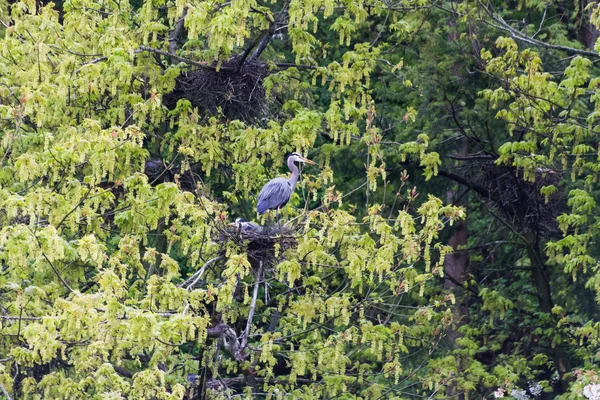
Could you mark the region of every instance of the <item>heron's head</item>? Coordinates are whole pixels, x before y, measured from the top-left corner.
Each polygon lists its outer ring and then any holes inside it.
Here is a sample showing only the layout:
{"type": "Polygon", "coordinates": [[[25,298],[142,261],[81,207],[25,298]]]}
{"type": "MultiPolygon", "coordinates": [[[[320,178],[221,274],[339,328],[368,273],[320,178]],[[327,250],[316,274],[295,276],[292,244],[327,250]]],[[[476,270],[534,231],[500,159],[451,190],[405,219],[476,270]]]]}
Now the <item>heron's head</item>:
{"type": "Polygon", "coordinates": [[[298,153],[294,152],[288,158],[288,163],[291,159],[292,162],[298,162],[305,163],[313,165],[316,164],[316,163],[304,157],[298,153]]]}
{"type": "Polygon", "coordinates": [[[237,218],[234,223],[229,223],[228,226],[232,226],[239,227],[242,223],[247,222],[242,218],[237,218]]]}

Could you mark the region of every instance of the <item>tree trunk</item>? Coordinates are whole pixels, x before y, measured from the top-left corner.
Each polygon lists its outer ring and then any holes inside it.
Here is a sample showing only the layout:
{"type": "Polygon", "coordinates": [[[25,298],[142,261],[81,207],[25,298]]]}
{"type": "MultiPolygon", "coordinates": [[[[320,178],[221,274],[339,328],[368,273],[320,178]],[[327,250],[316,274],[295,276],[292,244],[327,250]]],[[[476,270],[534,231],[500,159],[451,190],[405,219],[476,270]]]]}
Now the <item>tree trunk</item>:
{"type": "Polygon", "coordinates": [[[587,49],[594,50],[595,44],[600,36],[600,32],[598,29],[591,21],[592,14],[595,8],[595,6],[588,10],[584,9],[592,2],[588,0],[583,0],[580,2],[581,8],[581,24],[579,30],[580,39],[582,43],[587,49]]]}
{"type": "MultiPolygon", "coordinates": [[[[456,302],[453,307],[453,323],[448,332],[448,341],[453,349],[457,348],[456,341],[459,337],[458,329],[468,321],[468,315],[467,296],[462,289],[463,285],[466,281],[469,261],[468,251],[460,250],[460,247],[466,247],[468,240],[468,224],[466,218],[458,223],[448,242],[449,245],[454,249],[453,253],[446,256],[444,260],[444,272],[446,278],[444,288],[455,296],[456,302]]],[[[459,189],[462,187],[458,186],[447,191],[446,201],[455,205],[466,205],[465,197],[459,189]]],[[[468,144],[467,139],[463,139],[458,144],[457,152],[459,156],[465,156],[468,151],[468,144]]],[[[464,400],[464,394],[458,392],[456,385],[450,385],[448,395],[450,397],[458,396],[459,400],[464,400]]],[[[457,370],[459,377],[462,372],[462,361],[459,357],[457,360],[457,370]]],[[[465,188],[462,190],[469,190],[465,188]]]]}
{"type": "MultiPolygon", "coordinates": [[[[530,232],[526,238],[530,244],[527,250],[530,259],[532,270],[532,279],[536,289],[540,311],[547,314],[551,314],[554,306],[548,277],[546,271],[545,258],[543,254],[540,250],[537,236],[535,232],[530,232]]],[[[562,392],[567,389],[568,384],[565,380],[565,374],[570,371],[570,364],[568,355],[560,345],[552,349],[552,356],[555,367],[559,375],[562,392]]]]}

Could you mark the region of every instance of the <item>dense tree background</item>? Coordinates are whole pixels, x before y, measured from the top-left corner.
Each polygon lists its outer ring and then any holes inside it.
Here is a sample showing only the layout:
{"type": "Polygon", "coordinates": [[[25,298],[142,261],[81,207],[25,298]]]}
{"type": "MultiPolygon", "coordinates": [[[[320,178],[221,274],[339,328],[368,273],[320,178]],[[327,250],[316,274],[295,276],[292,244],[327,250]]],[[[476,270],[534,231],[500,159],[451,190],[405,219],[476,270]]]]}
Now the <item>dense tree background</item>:
{"type": "Polygon", "coordinates": [[[600,398],[600,249],[599,187],[600,157],[598,72],[600,11],[596,2],[375,0],[203,1],[126,0],[0,1],[0,398],[197,399],[264,398],[269,399],[532,398],[600,398]],[[296,150],[316,161],[319,167],[304,167],[298,188],[278,222],[255,214],[257,192],[267,180],[286,173],[285,156],[296,150]],[[239,216],[269,226],[262,235],[244,233],[228,224],[239,216]]]}

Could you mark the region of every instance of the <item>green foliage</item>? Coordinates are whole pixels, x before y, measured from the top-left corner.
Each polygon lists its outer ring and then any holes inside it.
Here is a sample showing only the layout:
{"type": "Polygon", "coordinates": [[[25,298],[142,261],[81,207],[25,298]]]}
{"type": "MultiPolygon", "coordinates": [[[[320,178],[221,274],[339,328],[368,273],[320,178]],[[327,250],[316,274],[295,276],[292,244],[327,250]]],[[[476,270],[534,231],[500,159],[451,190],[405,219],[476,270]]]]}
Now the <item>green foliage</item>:
{"type": "MultiPolygon", "coordinates": [[[[369,89],[380,47],[361,42],[325,67],[309,73],[331,93],[331,104],[324,109],[308,107],[298,90],[262,125],[205,115],[184,97],[171,106],[163,102],[187,68],[231,68],[223,63],[259,31],[270,28],[281,9],[244,1],[224,4],[148,1],[142,4],[80,1],[64,3],[59,9],[22,2],[11,5],[2,38],[0,91],[2,120],[0,213],[0,243],[2,318],[2,389],[5,396],[35,398],[182,398],[205,386],[215,399],[234,389],[214,386],[221,375],[234,379],[246,370],[262,382],[261,391],[273,396],[281,390],[298,398],[332,397],[349,389],[363,396],[391,393],[404,375],[402,355],[428,345],[427,337],[439,338],[452,319],[448,309],[452,297],[419,307],[405,316],[396,316],[393,310],[402,309],[402,296],[418,299],[443,275],[443,258],[450,250],[439,242],[439,231],[464,217],[464,211],[432,196],[419,203],[414,188],[401,212],[382,215],[383,204],[372,203],[363,218],[350,212],[358,205],[333,188],[331,159],[324,150],[321,171],[305,174],[299,188],[312,202],[321,201],[329,208],[291,208],[286,215],[297,220],[297,237],[292,245],[280,244],[258,256],[230,232],[223,240],[224,221],[254,202],[253,195],[280,168],[287,151],[310,152],[323,128],[331,132],[335,143],[348,143],[363,131],[370,158],[365,177],[372,192],[388,182],[381,144],[370,140],[379,133],[372,124],[375,113],[369,89]],[[177,57],[169,60],[169,37],[182,17],[186,37],[177,57]],[[159,156],[174,180],[165,181],[146,175],[147,164],[159,156]],[[203,370],[203,384],[190,386],[189,377],[203,370]],[[192,182],[185,188],[181,179],[190,175],[192,182]]],[[[336,16],[330,29],[349,46],[368,19],[382,15],[382,7],[349,2],[340,14],[334,2],[289,3],[288,33],[296,62],[315,63],[314,50],[325,46],[314,33],[324,18],[336,16]]],[[[419,157],[428,179],[438,173],[439,155],[428,152],[428,139],[424,135],[400,150],[402,155],[419,157]]],[[[276,94],[295,87],[299,72],[274,69],[264,83],[274,108],[276,94]]],[[[301,197],[295,195],[291,205],[300,205],[301,197]]]]}
{"type": "Polygon", "coordinates": [[[599,279],[598,156],[598,81],[592,43],[577,43],[598,21],[598,6],[569,5],[561,14],[539,1],[486,4],[470,2],[293,0],[288,2],[116,1],[80,0],[53,2],[0,2],[0,336],[0,395],[9,398],[260,398],[488,398],[492,396],[588,398],[600,390],[597,364],[599,279]],[[255,215],[256,195],[267,180],[281,174],[287,153],[310,154],[319,167],[305,167],[295,192],[277,222],[255,215]],[[222,103],[203,109],[185,85],[207,78],[199,90],[212,91],[210,76],[229,76],[222,103]],[[228,226],[238,215],[272,228],[264,238],[252,238],[228,226]],[[245,107],[262,94],[256,119],[233,119],[223,104],[245,107]]]}

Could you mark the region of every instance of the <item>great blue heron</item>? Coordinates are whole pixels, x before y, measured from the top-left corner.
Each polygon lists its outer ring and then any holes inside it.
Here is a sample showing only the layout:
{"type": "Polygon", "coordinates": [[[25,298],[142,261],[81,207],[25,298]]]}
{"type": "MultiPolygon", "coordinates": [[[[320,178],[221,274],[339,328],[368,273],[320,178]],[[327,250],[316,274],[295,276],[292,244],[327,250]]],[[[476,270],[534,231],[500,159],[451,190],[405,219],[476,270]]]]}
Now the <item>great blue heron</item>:
{"type": "Polygon", "coordinates": [[[237,218],[234,223],[231,223],[228,225],[237,227],[239,231],[244,232],[251,232],[258,233],[262,232],[263,228],[259,225],[253,222],[248,222],[241,218],[237,218]]]}
{"type": "Polygon", "coordinates": [[[294,190],[299,178],[299,167],[294,163],[298,162],[311,164],[315,164],[314,162],[304,157],[297,153],[292,153],[287,160],[287,165],[292,173],[291,177],[288,179],[280,177],[273,179],[264,185],[258,197],[257,210],[259,214],[263,214],[269,210],[276,210],[279,214],[279,209],[287,204],[294,190]]]}

